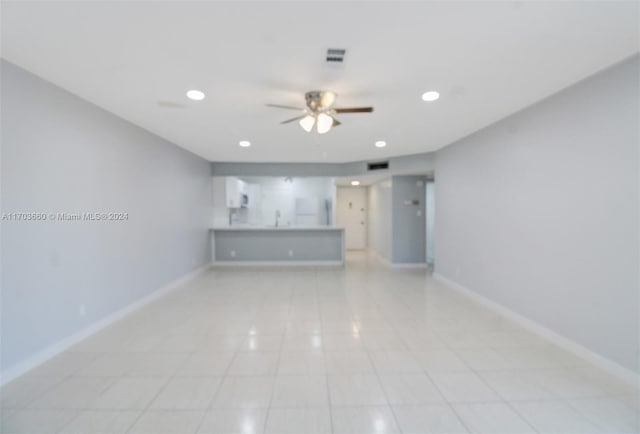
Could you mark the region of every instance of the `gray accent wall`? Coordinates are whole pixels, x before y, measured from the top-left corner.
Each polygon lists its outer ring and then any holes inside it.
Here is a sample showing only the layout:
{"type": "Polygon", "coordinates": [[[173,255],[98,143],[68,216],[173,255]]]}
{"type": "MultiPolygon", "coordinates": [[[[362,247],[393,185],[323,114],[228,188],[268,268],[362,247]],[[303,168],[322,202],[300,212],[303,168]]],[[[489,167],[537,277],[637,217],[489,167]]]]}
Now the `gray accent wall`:
{"type": "Polygon", "coordinates": [[[396,265],[411,264],[426,264],[425,254],[426,242],[425,202],[425,183],[426,177],[422,175],[415,176],[394,176],[386,180],[370,185],[368,189],[368,237],[369,249],[377,256],[390,264],[396,265]]]}
{"type": "Polygon", "coordinates": [[[397,264],[419,264],[426,263],[425,251],[426,245],[425,194],[425,176],[393,176],[392,181],[392,263],[397,264]]]}
{"type": "Polygon", "coordinates": [[[639,179],[640,59],[637,56],[573,86],[525,110],[438,151],[436,165],[436,272],[474,291],[635,372],[639,372],[639,280],[640,198],[639,179]]]}
{"type": "Polygon", "coordinates": [[[425,258],[427,263],[433,268],[434,262],[435,252],[434,248],[435,244],[435,205],[436,201],[435,194],[435,186],[434,181],[431,179],[427,181],[425,188],[425,225],[426,235],[425,258]]]}
{"type": "Polygon", "coordinates": [[[369,186],[368,191],[368,241],[369,249],[377,256],[385,261],[390,263],[392,260],[392,179],[387,179],[369,186]]]}
{"type": "Polygon", "coordinates": [[[54,213],[115,212],[128,213],[128,221],[3,221],[1,227],[2,268],[1,285],[1,350],[0,369],[5,370],[174,280],[210,262],[209,236],[211,192],[210,163],[3,60],[0,65],[2,118],[1,147],[1,205],[3,213],[34,212],[54,213]]]}

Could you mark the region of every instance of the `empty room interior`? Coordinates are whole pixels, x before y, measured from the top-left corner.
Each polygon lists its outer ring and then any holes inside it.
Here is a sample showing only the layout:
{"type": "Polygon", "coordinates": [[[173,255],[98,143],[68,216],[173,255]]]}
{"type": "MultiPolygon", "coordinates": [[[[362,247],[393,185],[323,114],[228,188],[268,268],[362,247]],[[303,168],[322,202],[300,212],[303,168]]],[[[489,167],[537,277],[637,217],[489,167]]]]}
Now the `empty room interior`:
{"type": "Polygon", "coordinates": [[[0,1],[0,433],[245,433],[640,433],[640,1],[10,1],[0,1]]]}

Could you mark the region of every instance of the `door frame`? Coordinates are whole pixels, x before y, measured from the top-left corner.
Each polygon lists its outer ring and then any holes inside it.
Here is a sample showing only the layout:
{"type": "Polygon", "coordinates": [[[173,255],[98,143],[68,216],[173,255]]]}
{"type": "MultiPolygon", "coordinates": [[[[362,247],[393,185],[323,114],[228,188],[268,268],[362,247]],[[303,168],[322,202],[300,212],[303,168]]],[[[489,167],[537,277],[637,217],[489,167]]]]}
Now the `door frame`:
{"type": "Polygon", "coordinates": [[[368,248],[368,200],[368,187],[364,186],[337,186],[336,191],[336,224],[341,225],[340,216],[341,212],[340,208],[341,204],[340,197],[340,190],[355,191],[362,192],[364,202],[363,209],[364,207],[363,218],[364,223],[363,226],[363,244],[361,248],[349,248],[347,244],[348,232],[348,228],[345,224],[343,226],[345,230],[345,249],[355,251],[366,251],[368,248]]]}

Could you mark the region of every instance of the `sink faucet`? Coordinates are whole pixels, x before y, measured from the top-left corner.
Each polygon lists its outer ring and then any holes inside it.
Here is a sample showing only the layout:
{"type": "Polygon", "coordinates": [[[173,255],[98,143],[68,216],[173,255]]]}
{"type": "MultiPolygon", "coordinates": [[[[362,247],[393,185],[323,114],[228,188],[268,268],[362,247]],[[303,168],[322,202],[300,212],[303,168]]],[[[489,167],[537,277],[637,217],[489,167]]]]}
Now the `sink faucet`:
{"type": "Polygon", "coordinates": [[[275,215],[275,227],[278,227],[279,225],[280,212],[279,210],[276,210],[275,215]]]}
{"type": "Polygon", "coordinates": [[[229,209],[229,214],[228,212],[229,220],[229,226],[232,226],[234,210],[230,208],[229,209]]]}

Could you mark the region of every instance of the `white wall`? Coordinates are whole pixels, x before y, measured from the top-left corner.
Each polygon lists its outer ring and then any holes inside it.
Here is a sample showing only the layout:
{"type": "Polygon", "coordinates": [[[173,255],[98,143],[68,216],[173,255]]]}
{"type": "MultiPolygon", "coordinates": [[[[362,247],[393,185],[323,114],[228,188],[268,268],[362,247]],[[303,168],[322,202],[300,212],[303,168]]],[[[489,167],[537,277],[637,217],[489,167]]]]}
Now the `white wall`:
{"type": "Polygon", "coordinates": [[[639,60],[637,56],[439,151],[436,158],[436,272],[482,295],[631,370],[639,371],[638,349],[639,338],[639,176],[639,60]]]}
{"type": "MultiPolygon", "coordinates": [[[[274,225],[276,218],[276,212],[279,212],[280,216],[278,220],[279,225],[287,226],[295,224],[294,217],[294,194],[293,181],[287,182],[282,178],[267,178],[260,180],[255,180],[261,187],[261,197],[260,220],[267,225],[274,225]]],[[[254,183],[254,180],[246,180],[250,183],[254,183]]]]}
{"type": "Polygon", "coordinates": [[[368,193],[368,241],[369,249],[376,255],[382,259],[390,263],[392,260],[392,181],[388,179],[369,186],[368,193]]]}
{"type": "MultiPolygon", "coordinates": [[[[279,225],[326,225],[327,219],[327,214],[325,206],[325,200],[334,201],[335,190],[334,179],[330,177],[295,177],[285,180],[285,177],[242,177],[241,179],[250,184],[256,184],[260,186],[261,195],[255,220],[261,224],[268,225],[275,225],[275,213],[277,209],[281,216],[279,220],[279,225]],[[295,206],[297,198],[313,198],[319,201],[318,215],[314,222],[305,220],[300,222],[296,217],[295,206]]],[[[329,220],[332,224],[332,210],[329,210],[329,220]]]]}
{"type": "Polygon", "coordinates": [[[164,285],[209,262],[208,226],[211,220],[211,190],[210,163],[156,136],[6,62],[1,61],[2,106],[1,145],[1,204],[3,213],[22,212],[66,213],[85,212],[127,212],[128,221],[86,221],[2,222],[1,227],[1,350],[0,369],[4,371],[49,346],[145,296],[164,285]],[[83,317],[79,311],[82,304],[87,310],[83,317]]]}
{"type": "Polygon", "coordinates": [[[226,177],[212,177],[212,210],[213,226],[224,226],[229,224],[229,209],[226,205],[226,177]]]}

